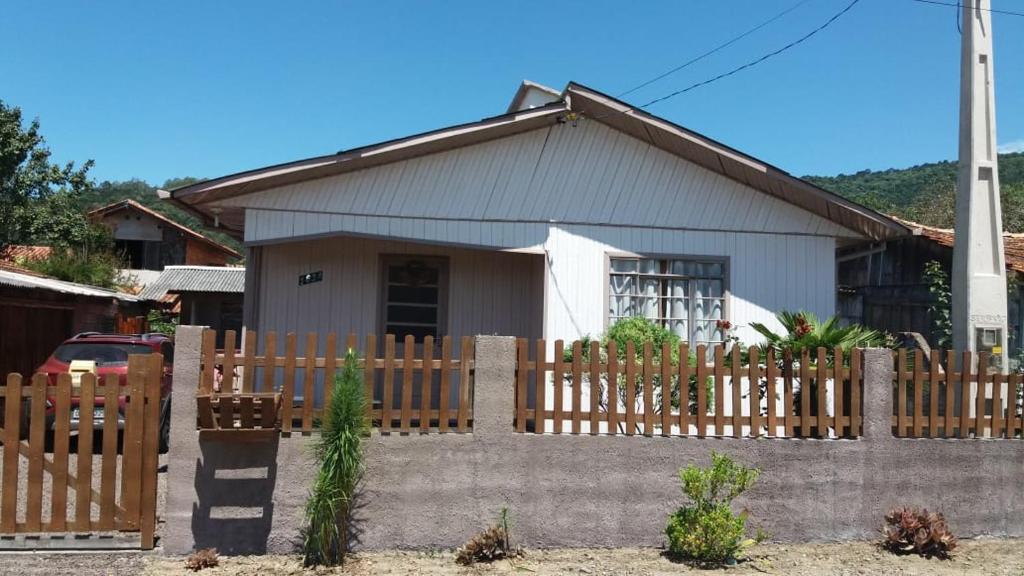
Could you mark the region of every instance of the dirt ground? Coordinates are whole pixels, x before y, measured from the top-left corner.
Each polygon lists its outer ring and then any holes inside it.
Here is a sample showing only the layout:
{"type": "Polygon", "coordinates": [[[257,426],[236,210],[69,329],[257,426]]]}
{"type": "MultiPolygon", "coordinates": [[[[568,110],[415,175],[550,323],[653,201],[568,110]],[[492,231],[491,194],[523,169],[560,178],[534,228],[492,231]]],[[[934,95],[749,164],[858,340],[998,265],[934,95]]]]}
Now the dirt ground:
{"type": "MultiPolygon", "coordinates": [[[[888,575],[1024,575],[1024,540],[985,539],[962,542],[952,560],[925,559],[912,556],[895,556],[878,548],[874,543],[862,542],[840,544],[762,545],[753,549],[748,560],[736,566],[715,570],[705,570],[669,561],[658,549],[579,549],[528,551],[525,557],[516,561],[466,567],[456,566],[451,552],[396,552],[355,554],[343,569],[303,570],[297,556],[221,557],[220,566],[199,572],[205,576],[308,575],[342,574],[356,576],[532,574],[609,576],[613,575],[726,574],[731,576],[770,574],[802,576],[883,574],[888,575]]],[[[158,553],[44,554],[0,554],[0,574],[52,575],[69,573],[78,576],[121,575],[192,575],[184,567],[184,558],[162,556],[158,553]]]]}

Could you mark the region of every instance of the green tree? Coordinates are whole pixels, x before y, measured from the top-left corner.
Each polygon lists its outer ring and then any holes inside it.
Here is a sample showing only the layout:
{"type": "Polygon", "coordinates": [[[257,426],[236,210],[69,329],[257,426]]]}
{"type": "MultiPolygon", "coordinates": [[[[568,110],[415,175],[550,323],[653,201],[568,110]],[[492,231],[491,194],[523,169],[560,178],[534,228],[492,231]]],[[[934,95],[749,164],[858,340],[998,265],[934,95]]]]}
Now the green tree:
{"type": "Polygon", "coordinates": [[[0,246],[16,243],[28,243],[67,238],[59,231],[84,224],[83,215],[67,208],[74,204],[74,197],[92,186],[87,174],[93,163],[90,159],[77,168],[70,162],[62,166],[51,162],[51,153],[41,133],[38,118],[24,126],[21,109],[7,105],[0,100],[0,246]]]}

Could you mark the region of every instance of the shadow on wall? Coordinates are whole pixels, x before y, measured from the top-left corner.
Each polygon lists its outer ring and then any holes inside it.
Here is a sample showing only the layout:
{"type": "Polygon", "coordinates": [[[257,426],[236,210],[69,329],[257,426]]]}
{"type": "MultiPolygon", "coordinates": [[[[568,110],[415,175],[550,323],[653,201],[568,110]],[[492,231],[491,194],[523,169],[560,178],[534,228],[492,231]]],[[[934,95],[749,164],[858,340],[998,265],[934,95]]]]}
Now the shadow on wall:
{"type": "Polygon", "coordinates": [[[196,549],[215,548],[221,553],[230,555],[265,554],[272,526],[274,507],[273,498],[277,476],[278,441],[276,437],[271,441],[242,445],[236,443],[200,442],[202,458],[196,465],[195,486],[198,503],[192,506],[192,530],[196,549]]]}

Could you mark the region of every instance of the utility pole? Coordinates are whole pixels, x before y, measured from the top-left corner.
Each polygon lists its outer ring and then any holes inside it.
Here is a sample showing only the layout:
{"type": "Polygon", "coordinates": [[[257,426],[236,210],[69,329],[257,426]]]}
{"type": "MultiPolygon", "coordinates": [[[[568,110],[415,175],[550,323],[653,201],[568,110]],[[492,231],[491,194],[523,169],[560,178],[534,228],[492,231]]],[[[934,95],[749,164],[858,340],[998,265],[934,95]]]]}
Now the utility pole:
{"type": "Polygon", "coordinates": [[[997,160],[992,28],[991,23],[991,0],[962,0],[962,28],[958,188],[956,197],[955,238],[951,279],[953,342],[955,350],[988,351],[1003,370],[1007,369],[1007,290],[997,160]]]}

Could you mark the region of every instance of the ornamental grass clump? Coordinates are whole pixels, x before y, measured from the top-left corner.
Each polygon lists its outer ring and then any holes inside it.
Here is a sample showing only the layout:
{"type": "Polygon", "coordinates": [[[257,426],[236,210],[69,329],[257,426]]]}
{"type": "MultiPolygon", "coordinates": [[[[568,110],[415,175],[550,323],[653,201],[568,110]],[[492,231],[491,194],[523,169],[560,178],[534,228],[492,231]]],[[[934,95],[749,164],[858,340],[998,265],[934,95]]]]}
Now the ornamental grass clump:
{"type": "Polygon", "coordinates": [[[957,540],[950,530],[943,515],[939,513],[929,513],[927,509],[901,507],[892,509],[885,517],[886,524],[882,530],[885,537],[883,546],[894,553],[901,554],[915,553],[925,557],[949,558],[951,551],[955,549],[957,540]]]}
{"type": "Polygon", "coordinates": [[[315,460],[319,470],[315,483],[305,508],[306,527],[303,536],[304,565],[309,566],[323,565],[331,566],[343,563],[348,549],[351,524],[351,515],[356,488],[364,471],[363,441],[369,430],[361,371],[357,367],[358,359],[353,350],[349,349],[341,373],[335,380],[330,402],[326,408],[320,440],[315,445],[315,460]]]}
{"type": "MultiPolygon", "coordinates": [[[[743,549],[755,543],[755,539],[746,538],[747,513],[733,514],[730,502],[750,487],[758,477],[761,471],[737,464],[727,455],[712,452],[712,466],[705,468],[690,465],[679,472],[683,491],[692,504],[682,507],[669,517],[666,533],[670,555],[692,562],[702,566],[711,567],[734,562],[743,549]]],[[[757,540],[764,538],[759,532],[757,540]]]]}

